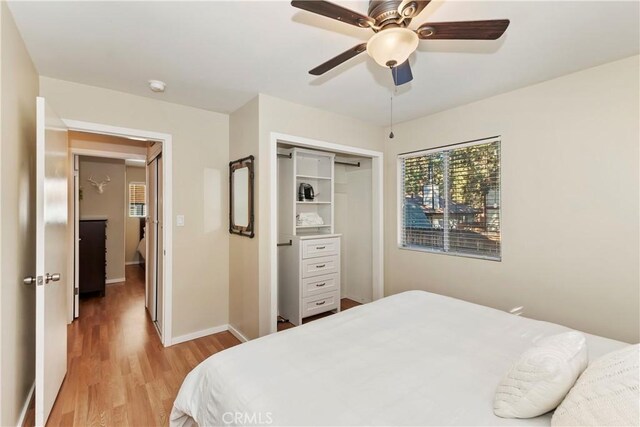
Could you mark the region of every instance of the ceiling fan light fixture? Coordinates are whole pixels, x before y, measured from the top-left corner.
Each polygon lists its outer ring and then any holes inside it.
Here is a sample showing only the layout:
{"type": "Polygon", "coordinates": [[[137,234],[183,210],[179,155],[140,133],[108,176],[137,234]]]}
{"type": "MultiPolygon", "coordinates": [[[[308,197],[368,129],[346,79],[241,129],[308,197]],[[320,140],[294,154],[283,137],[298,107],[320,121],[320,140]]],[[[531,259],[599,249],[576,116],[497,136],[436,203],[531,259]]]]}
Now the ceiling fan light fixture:
{"type": "Polygon", "coordinates": [[[373,35],[367,43],[367,52],[379,65],[386,67],[404,63],[408,58],[417,48],[419,41],[418,35],[410,29],[400,27],[385,29],[373,35]]]}

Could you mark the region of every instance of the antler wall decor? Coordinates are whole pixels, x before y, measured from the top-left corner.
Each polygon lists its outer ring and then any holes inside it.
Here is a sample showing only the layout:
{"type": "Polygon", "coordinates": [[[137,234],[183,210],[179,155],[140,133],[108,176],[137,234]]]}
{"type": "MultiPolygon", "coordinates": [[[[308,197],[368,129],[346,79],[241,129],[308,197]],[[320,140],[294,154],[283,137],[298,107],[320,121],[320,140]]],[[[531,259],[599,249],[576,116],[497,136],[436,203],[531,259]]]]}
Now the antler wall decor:
{"type": "Polygon", "coordinates": [[[98,182],[94,180],[92,176],[88,179],[92,186],[96,187],[97,191],[99,194],[103,194],[106,186],[111,180],[109,176],[107,174],[106,176],[106,180],[104,181],[98,182]]]}

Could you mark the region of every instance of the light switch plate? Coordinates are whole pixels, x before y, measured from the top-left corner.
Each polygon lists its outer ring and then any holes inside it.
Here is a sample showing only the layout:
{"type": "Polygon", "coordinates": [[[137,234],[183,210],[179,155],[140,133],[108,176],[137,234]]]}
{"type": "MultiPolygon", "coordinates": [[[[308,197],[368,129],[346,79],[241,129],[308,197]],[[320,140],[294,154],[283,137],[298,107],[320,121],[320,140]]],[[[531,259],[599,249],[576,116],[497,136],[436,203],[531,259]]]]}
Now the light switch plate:
{"type": "Polygon", "coordinates": [[[180,227],[184,226],[185,220],[185,219],[184,215],[177,215],[176,218],[176,224],[179,228],[180,227]]]}

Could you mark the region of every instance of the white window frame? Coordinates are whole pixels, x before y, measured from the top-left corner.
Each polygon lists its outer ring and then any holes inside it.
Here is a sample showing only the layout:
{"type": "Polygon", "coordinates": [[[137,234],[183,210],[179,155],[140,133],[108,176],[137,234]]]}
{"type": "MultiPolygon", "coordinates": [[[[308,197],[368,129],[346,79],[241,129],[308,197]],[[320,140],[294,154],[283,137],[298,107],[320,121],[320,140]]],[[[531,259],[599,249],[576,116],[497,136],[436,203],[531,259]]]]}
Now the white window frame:
{"type": "Polygon", "coordinates": [[[146,182],[136,182],[132,181],[128,183],[127,194],[127,212],[129,218],[145,218],[147,215],[147,206],[148,202],[147,191],[147,187],[146,182]],[[144,186],[145,201],[144,204],[144,211],[143,215],[131,215],[131,185],[140,185],[144,186]]]}
{"type": "Polygon", "coordinates": [[[478,259],[501,262],[503,250],[502,203],[502,139],[500,135],[492,137],[453,144],[398,154],[396,162],[396,172],[397,208],[396,212],[397,222],[397,232],[396,241],[398,249],[426,253],[478,259]],[[402,174],[402,166],[404,159],[428,154],[477,145],[492,143],[500,142],[500,171],[499,175],[500,185],[500,200],[499,204],[500,228],[500,254],[496,256],[479,255],[470,253],[452,252],[425,247],[411,247],[403,246],[402,242],[403,235],[402,212],[404,200],[404,192],[402,174]]]}

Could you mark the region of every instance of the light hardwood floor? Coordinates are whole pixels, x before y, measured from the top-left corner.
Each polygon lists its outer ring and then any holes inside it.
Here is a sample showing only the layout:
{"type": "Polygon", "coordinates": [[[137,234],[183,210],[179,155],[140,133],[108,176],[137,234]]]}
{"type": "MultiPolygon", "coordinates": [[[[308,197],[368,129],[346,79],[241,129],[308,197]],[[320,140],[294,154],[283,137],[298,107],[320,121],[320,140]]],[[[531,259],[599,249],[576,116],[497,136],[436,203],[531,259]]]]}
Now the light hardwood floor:
{"type": "MultiPolygon", "coordinates": [[[[80,301],[80,317],[68,326],[68,371],[48,421],[47,426],[167,426],[174,399],[185,376],[200,362],[215,353],[241,343],[228,332],[219,333],[166,348],[162,346],[157,333],[145,310],[144,272],[138,265],[126,266],[126,283],[106,285],[106,297],[89,297],[80,301]]],[[[33,400],[23,426],[33,427],[34,423],[33,400]]],[[[340,308],[344,310],[360,304],[348,299],[342,299],[340,308]]],[[[278,323],[278,330],[288,329],[294,326],[288,323],[278,323]]],[[[326,313],[306,319],[304,323],[332,314],[326,313]]]]}
{"type": "MultiPolygon", "coordinates": [[[[132,265],[126,269],[127,282],[107,285],[105,298],[95,297],[80,300],[80,318],[68,326],[68,371],[48,421],[47,426],[125,426],[144,426],[167,425],[173,402],[185,375],[200,362],[212,354],[240,343],[232,334],[224,332],[165,348],[161,344],[153,323],[149,319],[144,306],[144,275],[140,266],[132,265]]],[[[34,426],[34,411],[30,408],[24,426],[34,426]]]]}

